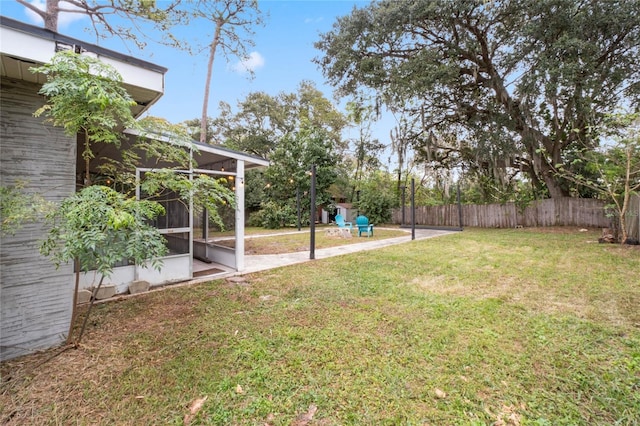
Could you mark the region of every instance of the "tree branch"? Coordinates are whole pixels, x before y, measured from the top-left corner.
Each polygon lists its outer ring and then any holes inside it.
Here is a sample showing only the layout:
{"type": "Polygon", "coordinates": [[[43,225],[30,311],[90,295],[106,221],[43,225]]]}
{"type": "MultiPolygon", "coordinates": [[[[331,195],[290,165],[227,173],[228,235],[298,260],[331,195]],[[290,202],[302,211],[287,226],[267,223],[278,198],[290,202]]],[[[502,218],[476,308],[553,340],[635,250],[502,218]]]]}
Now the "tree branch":
{"type": "Polygon", "coordinates": [[[46,16],[46,12],[43,11],[38,8],[31,3],[25,0],[16,0],[19,4],[25,7],[39,16],[44,20],[46,16]]]}

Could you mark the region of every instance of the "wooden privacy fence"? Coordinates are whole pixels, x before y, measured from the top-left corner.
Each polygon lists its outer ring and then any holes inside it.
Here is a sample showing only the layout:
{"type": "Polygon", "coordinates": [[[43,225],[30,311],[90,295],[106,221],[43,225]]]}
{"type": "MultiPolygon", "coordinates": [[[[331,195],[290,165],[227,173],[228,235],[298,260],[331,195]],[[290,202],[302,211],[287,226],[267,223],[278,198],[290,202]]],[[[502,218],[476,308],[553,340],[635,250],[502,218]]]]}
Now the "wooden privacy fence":
{"type": "Polygon", "coordinates": [[[627,222],[627,232],[630,238],[635,238],[636,240],[640,240],[640,195],[634,195],[630,201],[630,208],[626,218],[627,222]]]}
{"type": "MultiPolygon", "coordinates": [[[[606,216],[604,209],[606,202],[601,200],[574,198],[559,198],[535,201],[521,211],[514,203],[479,205],[462,205],[462,226],[492,228],[513,228],[519,226],[531,227],[562,226],[597,227],[603,228],[611,226],[611,219],[606,216]]],[[[431,226],[456,227],[460,226],[458,205],[443,205],[416,207],[416,225],[431,226]]],[[[631,203],[632,210],[627,214],[627,228],[631,237],[638,239],[638,213],[640,209],[640,197],[634,196],[631,203]]],[[[398,208],[393,210],[392,215],[393,223],[400,224],[402,220],[402,210],[398,208]]],[[[411,210],[409,206],[405,206],[405,224],[411,224],[411,210]]]]}

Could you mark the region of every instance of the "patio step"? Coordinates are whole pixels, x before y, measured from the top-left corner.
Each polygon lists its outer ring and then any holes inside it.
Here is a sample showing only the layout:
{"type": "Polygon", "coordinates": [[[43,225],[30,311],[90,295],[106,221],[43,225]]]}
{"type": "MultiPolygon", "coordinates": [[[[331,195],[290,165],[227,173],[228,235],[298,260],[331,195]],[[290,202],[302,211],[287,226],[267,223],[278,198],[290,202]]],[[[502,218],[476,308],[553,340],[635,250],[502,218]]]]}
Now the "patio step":
{"type": "Polygon", "coordinates": [[[195,271],[193,272],[193,276],[194,278],[223,273],[227,272],[223,270],[218,268],[209,268],[207,269],[195,271]]]}

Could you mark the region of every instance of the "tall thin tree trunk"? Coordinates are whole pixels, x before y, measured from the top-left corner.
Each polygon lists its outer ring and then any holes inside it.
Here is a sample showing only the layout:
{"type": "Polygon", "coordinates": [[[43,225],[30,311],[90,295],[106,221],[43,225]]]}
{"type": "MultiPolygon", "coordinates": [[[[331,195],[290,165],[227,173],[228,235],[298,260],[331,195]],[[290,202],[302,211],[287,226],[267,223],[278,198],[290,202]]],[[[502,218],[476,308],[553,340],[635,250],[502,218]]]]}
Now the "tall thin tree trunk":
{"type": "Polygon", "coordinates": [[[630,184],[631,180],[631,160],[632,154],[630,149],[627,149],[626,153],[626,162],[625,183],[624,188],[622,208],[620,210],[620,220],[621,242],[625,243],[628,237],[626,221],[626,215],[629,208],[631,192],[631,188],[630,184]]]}
{"type": "Polygon", "coordinates": [[[213,40],[210,46],[210,52],[205,87],[201,121],[200,142],[205,144],[207,140],[208,105],[210,89],[213,67],[216,50],[219,43],[220,34],[223,21],[219,19],[216,22],[216,27],[213,40]]]}
{"type": "Polygon", "coordinates": [[[97,294],[101,287],[103,283],[105,277],[102,275],[98,285],[94,290],[91,297],[90,304],[84,318],[82,326],[75,344],[76,348],[79,345],[84,333],[89,316],[95,302],[97,294]]]}
{"type": "Polygon", "coordinates": [[[46,13],[44,17],[44,25],[45,29],[55,32],[57,32],[58,23],[59,5],[59,0],[46,0],[46,13]]]}
{"type": "Polygon", "coordinates": [[[75,284],[73,297],[72,308],[72,313],[69,328],[68,335],[66,341],[67,345],[71,344],[72,340],[72,333],[77,313],[77,298],[79,286],[79,278],[80,274],[79,263],[76,258],[74,261],[74,267],[76,274],[75,284]]]}
{"type": "Polygon", "coordinates": [[[91,152],[89,139],[89,135],[87,131],[85,131],[85,140],[83,156],[85,160],[85,179],[83,187],[91,186],[90,164],[91,156],[91,152]]]}

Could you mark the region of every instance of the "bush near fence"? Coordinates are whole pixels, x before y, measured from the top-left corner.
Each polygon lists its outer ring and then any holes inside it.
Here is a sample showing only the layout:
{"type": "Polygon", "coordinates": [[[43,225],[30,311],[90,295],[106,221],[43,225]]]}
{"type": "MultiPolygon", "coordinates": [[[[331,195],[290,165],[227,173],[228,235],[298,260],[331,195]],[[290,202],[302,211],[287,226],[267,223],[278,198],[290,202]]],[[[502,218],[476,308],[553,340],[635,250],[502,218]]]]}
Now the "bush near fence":
{"type": "MultiPolygon", "coordinates": [[[[490,228],[539,227],[560,226],[575,226],[589,228],[606,228],[612,225],[611,218],[607,217],[605,213],[606,202],[602,200],[566,197],[534,201],[522,210],[514,203],[478,205],[462,204],[462,226],[490,228]]],[[[454,227],[460,226],[458,205],[443,205],[416,207],[416,225],[429,226],[454,227]]],[[[627,215],[627,228],[630,237],[638,239],[640,197],[636,195],[631,199],[631,208],[627,215]]],[[[392,219],[394,223],[400,224],[402,219],[402,210],[398,208],[392,211],[392,219]]],[[[405,206],[405,224],[411,224],[411,211],[409,206],[405,206]]]]}

